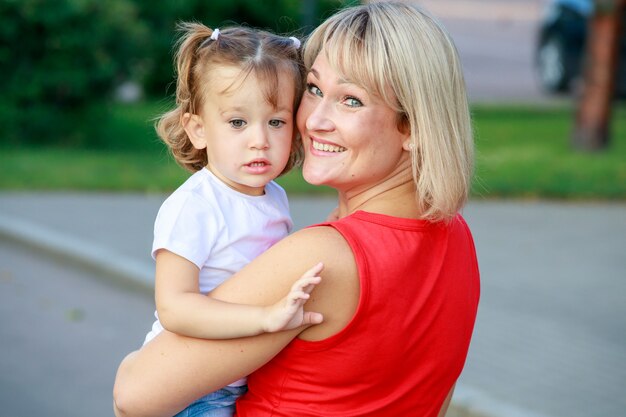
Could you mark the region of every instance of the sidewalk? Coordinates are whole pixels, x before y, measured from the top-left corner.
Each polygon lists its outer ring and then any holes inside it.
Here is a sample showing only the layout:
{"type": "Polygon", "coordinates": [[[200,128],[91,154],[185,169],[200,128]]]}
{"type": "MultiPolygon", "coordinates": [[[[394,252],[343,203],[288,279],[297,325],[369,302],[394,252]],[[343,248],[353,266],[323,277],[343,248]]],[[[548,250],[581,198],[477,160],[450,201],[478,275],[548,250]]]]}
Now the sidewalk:
{"type": "MultiPolygon", "coordinates": [[[[626,204],[563,204],[539,202],[471,202],[464,213],[475,237],[482,277],[482,295],[478,320],[467,363],[455,394],[453,414],[457,416],[510,417],[611,417],[624,415],[626,408],[626,271],[626,204]]],[[[24,194],[0,193],[0,237],[21,241],[48,253],[88,265],[135,286],[152,288],[153,265],[149,255],[154,217],[164,196],[128,194],[24,194]]],[[[291,204],[296,228],[322,220],[334,206],[333,199],[291,198],[291,204]]]]}

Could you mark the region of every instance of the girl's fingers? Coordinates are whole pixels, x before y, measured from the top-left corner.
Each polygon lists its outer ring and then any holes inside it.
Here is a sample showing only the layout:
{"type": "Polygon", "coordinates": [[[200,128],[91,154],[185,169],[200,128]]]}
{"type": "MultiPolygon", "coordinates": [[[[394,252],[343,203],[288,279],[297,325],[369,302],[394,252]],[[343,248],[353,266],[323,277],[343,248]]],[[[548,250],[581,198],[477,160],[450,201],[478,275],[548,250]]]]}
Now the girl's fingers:
{"type": "Polygon", "coordinates": [[[295,292],[290,295],[290,300],[292,303],[296,303],[300,301],[305,301],[309,299],[311,295],[305,292],[304,292],[298,291],[300,292],[295,292]]]}
{"type": "Polygon", "coordinates": [[[310,292],[313,288],[313,287],[321,282],[321,277],[317,276],[307,277],[301,278],[295,282],[292,288],[292,291],[305,291],[310,292]]]}
{"type": "Polygon", "coordinates": [[[315,265],[304,273],[303,276],[313,276],[318,274],[322,271],[324,266],[322,262],[319,262],[319,263],[315,265]]]}
{"type": "Polygon", "coordinates": [[[305,312],[303,319],[303,324],[318,324],[323,322],[323,316],[321,313],[313,312],[305,312]]]}

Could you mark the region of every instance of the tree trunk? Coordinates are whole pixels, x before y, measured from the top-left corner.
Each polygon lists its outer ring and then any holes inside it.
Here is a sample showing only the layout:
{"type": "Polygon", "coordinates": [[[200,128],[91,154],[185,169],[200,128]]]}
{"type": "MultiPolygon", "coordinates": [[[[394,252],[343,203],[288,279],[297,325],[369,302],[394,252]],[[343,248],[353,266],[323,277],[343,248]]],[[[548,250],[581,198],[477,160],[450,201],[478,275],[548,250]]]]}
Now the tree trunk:
{"type": "Polygon", "coordinates": [[[579,100],[573,142],[574,147],[588,151],[604,149],[608,146],[610,139],[611,104],[614,91],[618,55],[619,37],[621,28],[622,14],[625,10],[626,0],[596,0],[594,14],[590,21],[587,39],[585,65],[583,72],[584,81],[582,94],[579,100]]]}

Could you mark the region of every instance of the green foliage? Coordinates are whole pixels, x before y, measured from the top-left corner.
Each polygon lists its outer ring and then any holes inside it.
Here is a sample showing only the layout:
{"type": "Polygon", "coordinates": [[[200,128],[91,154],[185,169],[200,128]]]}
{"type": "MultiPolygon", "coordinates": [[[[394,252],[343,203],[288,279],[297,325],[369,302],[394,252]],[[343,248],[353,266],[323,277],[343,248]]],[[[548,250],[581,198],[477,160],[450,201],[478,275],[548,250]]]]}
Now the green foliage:
{"type": "Polygon", "coordinates": [[[301,36],[319,23],[332,12],[356,1],[336,0],[306,0],[302,1],[284,0],[268,0],[264,1],[250,0],[211,1],[203,0],[161,0],[157,8],[152,1],[142,0],[136,2],[139,12],[139,19],[149,27],[150,41],[144,48],[150,58],[145,61],[149,63],[143,82],[147,95],[154,97],[163,97],[166,92],[173,93],[174,77],[172,57],[172,48],[177,37],[176,26],[180,21],[198,21],[212,28],[234,25],[245,25],[268,30],[275,33],[301,36]]]}
{"type": "Polygon", "coordinates": [[[354,1],[336,0],[269,0],[265,1],[247,0],[214,1],[200,0],[163,0],[158,2],[140,0],[1,0],[0,5],[0,114],[0,144],[75,146],[98,148],[108,147],[109,140],[101,128],[109,122],[110,102],[115,88],[128,80],[140,84],[148,96],[162,98],[174,92],[173,81],[172,47],[176,39],[176,24],[181,21],[199,21],[213,27],[241,24],[267,29],[278,33],[299,35],[317,24],[332,11],[354,1]]]}
{"type": "Polygon", "coordinates": [[[121,82],[134,76],[138,65],[135,52],[147,33],[144,26],[136,20],[136,9],[129,0],[112,0],[105,2],[94,0],[5,0],[0,3],[0,89],[3,93],[0,99],[0,137],[6,143],[50,144],[85,144],[97,138],[100,125],[106,118],[106,102],[115,86],[121,82]]]}

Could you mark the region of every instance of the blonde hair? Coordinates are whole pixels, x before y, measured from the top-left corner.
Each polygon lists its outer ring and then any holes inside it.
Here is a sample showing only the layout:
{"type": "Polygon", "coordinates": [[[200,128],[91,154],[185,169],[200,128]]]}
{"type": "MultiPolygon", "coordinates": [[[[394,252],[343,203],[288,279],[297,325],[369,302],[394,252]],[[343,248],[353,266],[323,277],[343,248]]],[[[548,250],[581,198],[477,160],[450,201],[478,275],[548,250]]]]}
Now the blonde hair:
{"type": "Polygon", "coordinates": [[[409,128],[411,133],[411,150],[412,168],[421,218],[434,221],[452,219],[467,201],[473,169],[473,140],[469,110],[461,66],[456,49],[450,37],[436,21],[418,8],[404,3],[380,2],[345,9],[330,17],[309,36],[304,48],[305,68],[310,69],[318,54],[323,51],[331,66],[345,78],[384,100],[398,115],[398,128],[409,128]]]}
{"type": "MultiPolygon", "coordinates": [[[[252,72],[261,83],[267,102],[273,106],[277,107],[279,90],[279,77],[286,72],[293,76],[296,89],[294,99],[294,113],[298,106],[304,86],[304,72],[298,45],[293,39],[279,36],[264,31],[243,27],[235,27],[220,29],[212,39],[213,30],[199,23],[186,22],[178,25],[182,35],[178,41],[175,62],[177,76],[175,108],[167,112],[158,118],[156,125],[157,134],[168,146],[178,164],[192,172],[198,171],[208,164],[206,150],[194,148],[184,129],[182,118],[185,113],[197,114],[201,110],[210,87],[210,74],[212,69],[218,66],[233,66],[241,69],[241,77],[245,78],[252,72]]],[[[281,175],[300,163],[302,156],[302,147],[299,135],[295,131],[289,160],[281,175]]]]}

